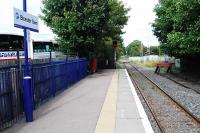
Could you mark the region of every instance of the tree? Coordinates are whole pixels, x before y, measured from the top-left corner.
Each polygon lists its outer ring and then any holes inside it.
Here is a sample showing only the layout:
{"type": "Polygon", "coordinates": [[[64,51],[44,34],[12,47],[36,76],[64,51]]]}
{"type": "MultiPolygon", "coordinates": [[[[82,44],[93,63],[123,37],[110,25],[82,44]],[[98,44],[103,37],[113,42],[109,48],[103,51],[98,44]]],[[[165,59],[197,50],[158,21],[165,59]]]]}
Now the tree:
{"type": "Polygon", "coordinates": [[[150,54],[159,55],[159,47],[157,46],[150,46],[150,54]]]}
{"type": "Polygon", "coordinates": [[[194,0],[190,1],[186,0],[160,0],[159,5],[155,6],[155,11],[158,18],[155,21],[152,26],[153,26],[154,30],[154,34],[158,37],[160,42],[161,42],[161,48],[163,49],[170,54],[179,56],[186,55],[196,54],[200,53],[200,39],[199,35],[200,31],[200,1],[198,0],[194,0]]]}
{"type": "Polygon", "coordinates": [[[109,5],[110,9],[109,16],[110,16],[107,24],[105,29],[106,29],[105,31],[106,35],[104,36],[112,38],[113,40],[117,40],[122,44],[123,41],[120,35],[124,33],[122,30],[126,24],[128,20],[128,18],[127,14],[130,9],[129,8],[125,8],[122,2],[121,2],[117,0],[107,0],[109,1],[109,5]]]}
{"type": "Polygon", "coordinates": [[[143,47],[144,47],[141,41],[137,40],[134,40],[133,42],[128,45],[126,49],[127,49],[127,54],[130,56],[139,56],[143,55],[143,47]]]}
{"type": "Polygon", "coordinates": [[[115,0],[43,0],[44,7],[42,10],[43,14],[42,18],[44,21],[52,30],[58,37],[58,41],[60,45],[62,50],[67,53],[70,50],[72,50],[79,53],[79,56],[84,56],[91,52],[96,52],[97,47],[101,47],[101,45],[105,42],[106,38],[112,38],[114,39],[120,36],[123,27],[126,23],[128,19],[127,15],[128,9],[125,9],[122,3],[115,0]]]}
{"type": "Polygon", "coordinates": [[[98,44],[100,45],[96,45],[95,48],[95,53],[98,55],[99,59],[103,60],[105,63],[105,60],[109,59],[109,62],[113,62],[114,60],[115,59],[110,59],[114,57],[113,55],[114,49],[112,43],[113,41],[117,41],[118,42],[118,46],[116,49],[116,53],[117,59],[122,55],[123,55],[125,51],[124,50],[125,48],[123,44],[123,40],[121,36],[122,33],[123,35],[123,31],[122,30],[125,24],[127,23],[128,19],[127,12],[128,14],[129,8],[125,8],[122,2],[120,2],[117,0],[108,0],[110,9],[109,16],[110,16],[108,22],[105,26],[105,31],[102,33],[104,33],[103,38],[101,41],[99,39],[98,44]]]}
{"type": "Polygon", "coordinates": [[[44,7],[42,11],[44,15],[42,17],[45,22],[52,30],[58,37],[58,40],[60,45],[64,52],[68,52],[67,51],[65,51],[70,49],[74,51],[82,51],[93,48],[93,46],[98,39],[102,32],[103,25],[107,22],[109,10],[108,3],[103,0],[94,1],[92,0],[55,0],[57,1],[51,0],[43,0],[44,7]]]}

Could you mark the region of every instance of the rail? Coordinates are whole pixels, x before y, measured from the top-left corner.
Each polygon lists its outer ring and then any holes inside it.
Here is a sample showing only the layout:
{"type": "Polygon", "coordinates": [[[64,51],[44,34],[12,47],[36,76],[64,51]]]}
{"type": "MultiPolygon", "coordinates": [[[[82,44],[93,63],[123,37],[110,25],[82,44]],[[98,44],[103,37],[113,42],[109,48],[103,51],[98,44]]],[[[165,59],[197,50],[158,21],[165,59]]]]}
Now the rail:
{"type": "Polygon", "coordinates": [[[185,113],[189,115],[196,123],[200,123],[199,117],[198,119],[195,115],[194,115],[187,109],[182,105],[178,102],[166,92],[156,83],[144,74],[139,70],[137,68],[130,64],[134,69],[135,67],[135,70],[136,70],[143,76],[153,84],[162,92],[169,98],[178,106],[184,111],[185,111],[185,113]]]}
{"type": "Polygon", "coordinates": [[[194,89],[179,82],[171,78],[158,73],[156,73],[160,76],[166,78],[169,80],[170,80],[175,83],[183,87],[194,91],[198,94],[200,94],[200,91],[194,89]]]}
{"type": "MultiPolygon", "coordinates": [[[[144,74],[134,66],[130,64],[129,64],[131,67],[139,73],[145,78],[158,88],[161,92],[177,105],[177,107],[181,109],[186,115],[190,117],[193,122],[199,127],[200,126],[200,122],[198,118],[190,112],[183,106],[173,98],[169,95],[161,88],[153,81],[144,74]]],[[[139,92],[144,100],[150,111],[158,127],[162,133],[163,133],[165,132],[164,127],[163,128],[157,117],[155,114],[154,110],[153,109],[149,103],[146,97],[143,93],[141,89],[138,84],[132,76],[132,73],[130,72],[131,70],[127,67],[125,63],[124,64],[124,65],[127,70],[128,71],[131,78],[133,82],[137,88],[139,92]]]]}
{"type": "Polygon", "coordinates": [[[149,109],[149,110],[151,113],[158,127],[161,132],[161,133],[165,133],[164,130],[156,116],[153,110],[146,97],[142,92],[141,89],[137,83],[131,75],[131,73],[125,64],[124,62],[125,69],[126,68],[128,72],[128,74],[129,74],[132,81],[137,88],[140,94],[144,100],[149,109]]]}

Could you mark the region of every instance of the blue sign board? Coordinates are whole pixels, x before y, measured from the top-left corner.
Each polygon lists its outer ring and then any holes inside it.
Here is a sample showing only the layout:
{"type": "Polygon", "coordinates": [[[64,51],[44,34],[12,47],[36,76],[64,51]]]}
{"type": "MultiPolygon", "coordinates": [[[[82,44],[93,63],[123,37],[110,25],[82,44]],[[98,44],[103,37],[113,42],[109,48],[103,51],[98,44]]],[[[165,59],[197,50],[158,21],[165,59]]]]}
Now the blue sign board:
{"type": "Polygon", "coordinates": [[[39,32],[39,21],[38,17],[35,16],[30,14],[18,9],[14,8],[14,27],[20,28],[23,29],[28,29],[35,32],[39,32]]]}

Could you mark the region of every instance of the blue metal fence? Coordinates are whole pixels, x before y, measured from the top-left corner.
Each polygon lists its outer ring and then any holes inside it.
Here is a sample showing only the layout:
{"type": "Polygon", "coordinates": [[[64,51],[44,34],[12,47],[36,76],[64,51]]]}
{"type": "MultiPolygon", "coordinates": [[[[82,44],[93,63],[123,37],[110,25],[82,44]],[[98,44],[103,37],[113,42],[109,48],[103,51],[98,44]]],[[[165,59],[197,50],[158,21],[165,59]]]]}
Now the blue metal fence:
{"type": "MultiPolygon", "coordinates": [[[[87,59],[79,59],[77,60],[69,60],[49,63],[45,64],[35,65],[30,65],[30,74],[32,78],[32,89],[33,109],[37,108],[46,101],[50,98],[54,96],[59,92],[66,89],[78,81],[84,78],[87,74],[87,59]]],[[[0,131],[11,126],[23,116],[24,109],[23,104],[23,70],[19,70],[15,68],[5,69],[1,69],[0,72],[0,131]]]]}
{"type": "Polygon", "coordinates": [[[22,78],[20,74],[20,71],[15,69],[16,68],[11,68],[10,71],[0,72],[0,130],[9,127],[18,120],[20,119],[23,113],[23,105],[22,86],[23,82],[22,78]]]}

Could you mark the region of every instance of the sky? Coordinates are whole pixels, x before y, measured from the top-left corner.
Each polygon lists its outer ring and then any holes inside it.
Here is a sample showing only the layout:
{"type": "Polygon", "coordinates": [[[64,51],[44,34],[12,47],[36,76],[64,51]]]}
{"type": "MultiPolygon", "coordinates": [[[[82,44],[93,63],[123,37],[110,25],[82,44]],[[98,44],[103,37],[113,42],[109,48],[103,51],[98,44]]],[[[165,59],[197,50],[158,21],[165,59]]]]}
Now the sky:
{"type": "Polygon", "coordinates": [[[138,40],[142,41],[145,46],[158,46],[159,44],[158,40],[153,34],[151,25],[156,17],[155,13],[153,12],[153,8],[154,8],[157,3],[158,5],[158,0],[122,0],[126,7],[130,7],[131,9],[128,15],[130,16],[129,20],[127,24],[124,28],[125,33],[126,32],[123,36],[124,40],[124,45],[126,46],[132,42],[134,40],[138,40]]]}
{"type": "MultiPolygon", "coordinates": [[[[0,33],[11,33],[16,34],[23,35],[23,30],[21,29],[15,28],[14,25],[13,11],[13,7],[17,8],[21,10],[23,9],[23,0],[1,0],[0,9],[0,33]]],[[[42,40],[40,39],[49,40],[54,40],[55,35],[51,32],[50,28],[47,27],[43,22],[44,21],[39,20],[39,34],[34,32],[31,32],[31,38],[35,40],[42,40]]],[[[41,0],[27,0],[27,12],[33,15],[38,16],[41,14],[41,10],[40,9],[42,6],[41,0]]]]}
{"type": "MultiPolygon", "coordinates": [[[[153,35],[152,30],[151,24],[154,20],[155,18],[155,14],[153,11],[154,6],[158,3],[158,0],[122,0],[123,2],[126,6],[127,7],[131,8],[128,15],[130,16],[128,23],[124,28],[125,34],[123,35],[125,47],[129,44],[134,40],[138,40],[142,41],[145,46],[155,46],[159,44],[156,37],[153,35]]],[[[23,33],[21,29],[14,28],[13,23],[14,22],[13,15],[13,7],[20,9],[22,9],[22,1],[24,0],[1,0],[0,9],[0,33],[11,33],[18,34],[22,35],[23,33]]],[[[39,34],[37,33],[31,32],[31,37],[34,38],[38,39],[42,38],[51,40],[54,39],[54,35],[48,27],[40,20],[39,23],[39,34]]],[[[27,0],[27,9],[28,13],[38,16],[41,12],[40,9],[42,6],[41,0],[27,0]]]]}

